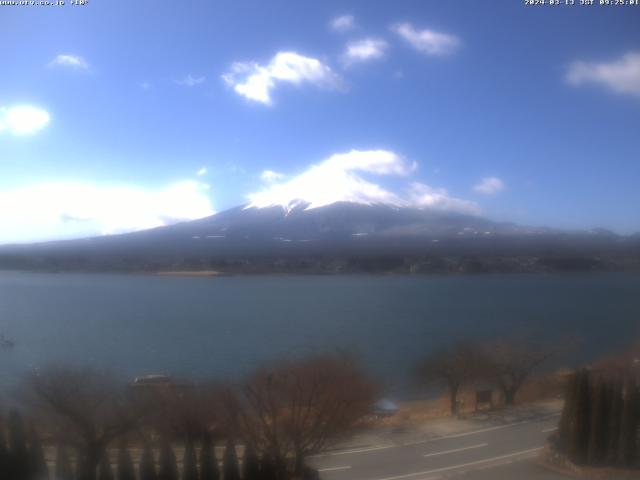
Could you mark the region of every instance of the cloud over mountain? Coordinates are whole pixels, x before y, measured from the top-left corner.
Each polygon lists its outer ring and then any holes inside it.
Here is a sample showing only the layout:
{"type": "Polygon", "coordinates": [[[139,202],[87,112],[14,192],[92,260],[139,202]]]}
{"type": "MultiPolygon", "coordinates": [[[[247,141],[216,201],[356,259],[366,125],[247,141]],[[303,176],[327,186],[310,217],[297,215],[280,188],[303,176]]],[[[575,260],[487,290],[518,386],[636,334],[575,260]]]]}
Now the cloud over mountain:
{"type": "Polygon", "coordinates": [[[417,164],[408,162],[401,156],[389,150],[352,150],[345,153],[335,154],[321,162],[310,166],[303,172],[285,181],[273,183],[261,190],[248,195],[249,207],[281,206],[288,209],[300,203],[307,203],[309,209],[320,207],[337,202],[352,202],[364,204],[374,204],[381,203],[399,206],[411,206],[471,213],[479,211],[475,204],[449,196],[446,190],[433,188],[425,184],[413,183],[408,187],[409,195],[400,195],[370,180],[368,176],[389,176],[408,177],[416,170],[417,164]]]}
{"type": "Polygon", "coordinates": [[[434,188],[428,185],[419,182],[415,182],[410,185],[409,194],[410,202],[411,206],[433,209],[433,210],[454,212],[472,214],[478,214],[482,211],[477,204],[473,202],[453,197],[449,195],[446,189],[442,188],[434,188]]]}
{"type": "Polygon", "coordinates": [[[262,181],[269,183],[281,180],[287,176],[283,174],[272,170],[265,170],[261,173],[260,177],[262,181]]]}

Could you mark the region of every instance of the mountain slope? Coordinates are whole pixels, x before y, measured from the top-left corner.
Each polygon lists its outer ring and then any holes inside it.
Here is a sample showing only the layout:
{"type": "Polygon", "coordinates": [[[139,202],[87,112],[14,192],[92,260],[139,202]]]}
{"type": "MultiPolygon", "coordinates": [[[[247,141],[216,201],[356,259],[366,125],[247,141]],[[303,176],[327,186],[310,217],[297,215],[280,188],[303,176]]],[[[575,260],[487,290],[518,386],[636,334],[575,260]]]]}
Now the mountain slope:
{"type": "MultiPolygon", "coordinates": [[[[541,228],[529,228],[507,223],[494,222],[481,217],[423,209],[397,207],[383,204],[369,205],[345,202],[338,202],[322,207],[309,209],[301,202],[292,208],[274,207],[257,208],[237,207],[203,219],[127,234],[30,245],[0,247],[0,267],[18,268],[147,270],[220,268],[226,271],[291,271],[290,264],[305,263],[301,271],[334,271],[336,262],[343,267],[356,259],[396,258],[394,265],[403,265],[408,268],[427,259],[452,257],[455,265],[462,259],[488,259],[525,258],[568,257],[595,258],[618,256],[635,258],[639,241],[604,231],[570,232],[541,228]]],[[[373,268],[377,271],[386,271],[390,268],[373,268]]]]}

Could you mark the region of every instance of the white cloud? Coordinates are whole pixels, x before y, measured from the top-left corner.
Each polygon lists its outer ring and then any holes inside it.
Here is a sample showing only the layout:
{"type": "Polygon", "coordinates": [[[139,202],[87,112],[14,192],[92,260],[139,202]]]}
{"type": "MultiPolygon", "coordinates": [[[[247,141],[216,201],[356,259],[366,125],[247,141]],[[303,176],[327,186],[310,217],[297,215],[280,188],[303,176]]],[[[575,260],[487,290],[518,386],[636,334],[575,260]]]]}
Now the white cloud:
{"type": "Polygon", "coordinates": [[[500,179],[496,177],[487,177],[482,179],[479,183],[472,187],[475,192],[490,195],[495,194],[505,189],[505,183],[500,179]]]}
{"type": "Polygon", "coordinates": [[[140,88],[144,90],[149,90],[147,89],[151,88],[151,84],[149,82],[143,81],[138,84],[140,88]]]}
{"type": "Polygon", "coordinates": [[[449,196],[447,190],[442,188],[438,189],[422,183],[415,182],[410,185],[409,194],[410,202],[413,206],[427,208],[435,210],[472,214],[479,214],[481,210],[477,204],[473,202],[449,196]]]}
{"type": "Polygon", "coordinates": [[[206,167],[201,167],[196,173],[197,176],[202,176],[206,175],[208,171],[206,167]]]}
{"type": "Polygon", "coordinates": [[[343,15],[332,19],[330,23],[330,27],[335,31],[342,33],[352,30],[355,26],[355,20],[353,15],[343,15]]]}
{"type": "Polygon", "coordinates": [[[177,84],[180,85],[184,86],[191,87],[197,86],[204,83],[207,77],[203,76],[193,76],[189,73],[188,75],[181,79],[176,81],[177,84]]]}
{"type": "Polygon", "coordinates": [[[262,190],[248,195],[249,204],[247,208],[255,207],[280,206],[289,210],[299,204],[308,204],[306,208],[311,209],[342,201],[370,204],[382,203],[400,206],[475,214],[479,213],[480,209],[476,203],[453,197],[444,189],[437,189],[421,183],[414,182],[409,184],[405,195],[400,195],[362,177],[364,175],[394,176],[407,177],[417,169],[416,162],[410,163],[394,152],[385,150],[353,150],[348,152],[334,155],[317,164],[311,166],[300,174],[288,180],[280,182],[273,182],[262,190]]]}
{"type": "Polygon", "coordinates": [[[75,55],[65,54],[60,54],[55,57],[48,65],[50,67],[65,67],[74,69],[78,70],[89,71],[89,65],[83,57],[75,55]]]}
{"type": "Polygon", "coordinates": [[[366,151],[352,150],[350,152],[341,154],[335,154],[323,162],[323,165],[337,168],[349,171],[360,171],[382,175],[407,175],[413,172],[418,167],[415,162],[409,164],[400,156],[396,153],[384,150],[370,150],[366,151]]]}
{"type": "Polygon", "coordinates": [[[348,65],[353,63],[369,61],[383,58],[388,47],[388,43],[381,39],[367,38],[360,40],[351,42],[347,44],[346,50],[342,57],[343,62],[348,65]]]}
{"type": "Polygon", "coordinates": [[[41,183],[0,192],[0,224],[4,226],[0,231],[0,243],[35,241],[120,233],[140,230],[203,217],[215,213],[206,194],[204,185],[193,181],[183,181],[155,190],[129,186],[106,186],[79,182],[41,183]]]}
{"type": "Polygon", "coordinates": [[[45,111],[39,108],[26,105],[20,105],[11,107],[0,107],[0,134],[5,131],[15,135],[22,135],[31,134],[41,129],[49,123],[50,119],[50,115],[45,111]]]}
{"type": "Polygon", "coordinates": [[[460,39],[454,35],[437,32],[428,29],[416,30],[410,23],[399,23],[391,26],[391,30],[411,45],[415,49],[427,55],[445,55],[453,53],[459,47],[461,43],[460,39]]]}
{"type": "Polygon", "coordinates": [[[286,177],[285,176],[284,174],[270,170],[264,170],[261,174],[260,176],[261,180],[265,182],[270,183],[280,180],[281,180],[286,177]]]}
{"type": "Polygon", "coordinates": [[[346,153],[336,154],[318,164],[313,165],[301,174],[285,182],[273,184],[259,192],[249,194],[250,207],[282,206],[288,208],[299,202],[309,203],[309,208],[316,208],[339,201],[348,201],[362,203],[381,203],[402,204],[401,199],[396,195],[360,177],[356,172],[384,175],[407,175],[413,167],[395,153],[383,150],[364,151],[354,150],[346,153]]]}
{"type": "Polygon", "coordinates": [[[594,84],[603,86],[618,93],[640,96],[640,52],[629,52],[616,60],[601,63],[577,61],[570,65],[565,78],[568,83],[575,86],[579,86],[585,84],[594,84]]]}
{"type": "Polygon", "coordinates": [[[341,81],[339,76],[333,72],[331,68],[317,59],[300,55],[294,52],[278,52],[266,66],[253,62],[237,62],[233,64],[230,71],[222,75],[223,80],[234,89],[236,93],[248,99],[268,105],[272,103],[271,92],[279,83],[288,83],[296,85],[307,83],[320,87],[329,88],[338,88],[341,81]]]}
{"type": "Polygon", "coordinates": [[[385,150],[373,150],[367,151],[353,150],[346,153],[336,154],[321,162],[311,166],[301,174],[281,183],[275,183],[258,192],[248,195],[249,203],[248,208],[255,207],[280,206],[289,209],[300,203],[308,203],[307,209],[320,207],[341,201],[369,204],[383,203],[393,205],[476,214],[480,212],[478,205],[472,202],[452,197],[443,189],[436,189],[424,184],[413,182],[408,186],[408,195],[403,196],[386,189],[381,186],[363,178],[361,174],[407,176],[414,172],[417,167],[415,163],[409,163],[396,153],[385,150]]]}

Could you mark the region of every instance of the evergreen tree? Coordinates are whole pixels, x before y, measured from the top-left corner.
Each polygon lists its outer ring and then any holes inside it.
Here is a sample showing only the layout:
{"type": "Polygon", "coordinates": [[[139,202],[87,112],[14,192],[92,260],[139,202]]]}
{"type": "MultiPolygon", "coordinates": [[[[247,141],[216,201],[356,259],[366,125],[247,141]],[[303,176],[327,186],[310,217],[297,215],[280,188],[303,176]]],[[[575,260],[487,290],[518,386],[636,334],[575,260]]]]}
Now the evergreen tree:
{"type": "Polygon", "coordinates": [[[136,480],[134,466],[130,455],[127,449],[124,445],[121,445],[118,450],[118,480],[136,480]]]}
{"type": "Polygon", "coordinates": [[[620,438],[618,450],[618,460],[621,465],[628,466],[632,466],[635,462],[637,455],[637,448],[638,422],[637,415],[638,401],[635,382],[628,380],[625,384],[623,395],[623,403],[621,415],[620,438]]]}
{"type": "Polygon", "coordinates": [[[559,440],[558,447],[567,453],[570,460],[577,464],[601,465],[633,467],[637,464],[639,455],[638,432],[640,425],[640,391],[634,379],[630,378],[623,382],[614,378],[600,377],[595,383],[585,369],[572,376],[569,382],[565,405],[559,426],[558,436],[559,440]]]}
{"type": "Polygon", "coordinates": [[[573,372],[568,378],[566,387],[565,400],[561,417],[558,429],[558,446],[560,451],[567,452],[571,436],[571,432],[575,409],[577,387],[578,383],[578,372],[573,372]]]}
{"type": "Polygon", "coordinates": [[[611,405],[608,423],[608,442],[607,447],[606,464],[613,465],[617,462],[618,458],[619,445],[621,426],[621,419],[623,407],[622,388],[620,382],[614,382],[611,388],[611,405]]]}
{"type": "Polygon", "coordinates": [[[139,468],[139,476],[140,480],[157,480],[157,475],[155,462],[152,450],[149,444],[145,444],[141,457],[139,468]]]}
{"type": "Polygon", "coordinates": [[[240,480],[240,476],[239,469],[238,460],[234,443],[230,439],[227,442],[223,459],[223,480],[240,480]]]}
{"type": "Polygon", "coordinates": [[[100,462],[98,469],[98,480],[114,480],[114,476],[112,467],[108,452],[105,452],[100,462]]]}
{"type": "Polygon", "coordinates": [[[184,451],[183,463],[183,467],[182,480],[198,480],[198,471],[196,461],[197,463],[196,455],[193,444],[190,440],[187,440],[184,451]]]}
{"type": "Polygon", "coordinates": [[[258,456],[255,450],[250,443],[248,444],[245,449],[243,460],[243,480],[260,480],[260,465],[258,456]]]}
{"type": "Polygon", "coordinates": [[[73,480],[73,471],[67,450],[64,447],[58,446],[56,456],[56,463],[54,471],[54,480],[73,480]]]}
{"type": "Polygon", "coordinates": [[[158,480],[178,480],[178,472],[175,454],[170,444],[165,441],[161,448],[159,461],[160,461],[158,476],[158,480]]]}
{"type": "Polygon", "coordinates": [[[77,480],[96,480],[96,472],[87,460],[84,454],[81,450],[76,450],[76,456],[77,460],[76,467],[76,472],[77,480]]]}
{"type": "Polygon", "coordinates": [[[9,478],[9,452],[6,443],[5,438],[4,431],[0,423],[0,478],[9,478]]]}
{"type": "Polygon", "coordinates": [[[261,480],[277,480],[276,466],[274,458],[272,454],[263,454],[260,465],[260,476],[261,480]]]}
{"type": "Polygon", "coordinates": [[[589,373],[585,370],[581,370],[578,375],[576,390],[575,408],[570,429],[569,457],[575,464],[582,464],[586,463],[589,443],[590,417],[590,400],[589,373]]]}
{"type": "Polygon", "coordinates": [[[287,470],[287,462],[285,458],[281,456],[274,456],[275,462],[274,461],[275,470],[275,478],[278,480],[283,480],[289,478],[287,470]]]}
{"type": "Polygon", "coordinates": [[[9,478],[13,480],[29,480],[29,455],[27,447],[24,425],[21,415],[16,411],[11,411],[8,419],[9,431],[9,446],[10,450],[9,463],[9,478]]]}
{"type": "Polygon", "coordinates": [[[607,394],[608,392],[607,385],[603,379],[598,379],[598,381],[593,383],[591,391],[592,401],[588,454],[588,463],[591,465],[596,465],[603,462],[606,454],[606,448],[608,404],[609,399],[607,394]]]}
{"type": "Polygon", "coordinates": [[[44,453],[43,448],[36,430],[32,427],[29,432],[29,442],[30,446],[29,450],[29,454],[30,476],[31,480],[49,480],[49,472],[44,453]]]}
{"type": "Polygon", "coordinates": [[[207,431],[203,438],[200,454],[200,480],[219,480],[220,476],[219,468],[211,435],[207,431]]]}

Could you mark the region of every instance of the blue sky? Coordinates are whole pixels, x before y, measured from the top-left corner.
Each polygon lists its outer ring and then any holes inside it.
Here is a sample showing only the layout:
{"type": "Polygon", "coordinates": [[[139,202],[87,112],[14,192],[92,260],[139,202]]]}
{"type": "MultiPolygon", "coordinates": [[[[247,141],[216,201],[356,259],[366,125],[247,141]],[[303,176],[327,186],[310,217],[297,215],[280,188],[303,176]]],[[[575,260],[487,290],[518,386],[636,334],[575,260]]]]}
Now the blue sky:
{"type": "Polygon", "coordinates": [[[623,232],[640,231],[640,133],[640,7],[526,6],[521,1],[314,1],[190,1],[180,2],[91,0],[83,7],[0,6],[0,44],[16,47],[0,49],[0,243],[71,237],[134,230],[202,216],[241,204],[285,204],[299,196],[317,206],[336,200],[377,201],[482,214],[494,219],[575,228],[601,226],[623,232]]]}

